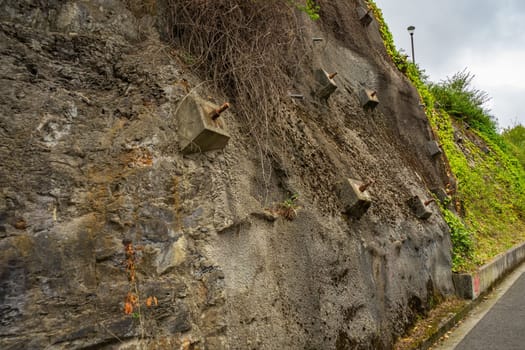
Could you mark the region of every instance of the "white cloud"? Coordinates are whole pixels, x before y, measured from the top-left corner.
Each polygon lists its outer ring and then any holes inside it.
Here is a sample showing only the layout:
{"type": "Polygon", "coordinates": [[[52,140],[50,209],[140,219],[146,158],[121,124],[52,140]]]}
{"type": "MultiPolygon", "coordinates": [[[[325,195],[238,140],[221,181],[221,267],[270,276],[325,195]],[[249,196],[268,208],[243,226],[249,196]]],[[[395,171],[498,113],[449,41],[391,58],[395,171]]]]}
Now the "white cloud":
{"type": "Polygon", "coordinates": [[[459,56],[458,59],[466,62],[467,68],[475,74],[479,83],[488,87],[501,87],[507,89],[520,89],[525,88],[525,50],[521,51],[511,51],[493,52],[482,54],[470,50],[468,56],[459,56]]]}

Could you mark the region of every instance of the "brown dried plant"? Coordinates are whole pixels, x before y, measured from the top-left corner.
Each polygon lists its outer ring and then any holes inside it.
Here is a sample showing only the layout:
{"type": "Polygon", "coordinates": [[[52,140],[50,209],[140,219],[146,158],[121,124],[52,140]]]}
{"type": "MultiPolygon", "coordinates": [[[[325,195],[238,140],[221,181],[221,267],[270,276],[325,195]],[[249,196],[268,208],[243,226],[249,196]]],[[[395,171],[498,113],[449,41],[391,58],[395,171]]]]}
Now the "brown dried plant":
{"type": "MultiPolygon", "coordinates": [[[[145,338],[145,333],[143,316],[141,312],[141,303],[136,272],[137,256],[136,252],[142,250],[142,247],[133,245],[132,241],[126,239],[122,241],[124,247],[125,259],[124,264],[126,268],[126,272],[129,283],[129,288],[124,301],[124,313],[138,319],[140,327],[141,339],[145,338]]],[[[158,299],[154,296],[148,296],[144,302],[145,306],[149,308],[154,306],[158,306],[158,299]]]]}
{"type": "Polygon", "coordinates": [[[241,125],[255,142],[261,155],[262,175],[265,182],[269,182],[271,165],[269,159],[270,138],[272,127],[277,127],[275,122],[283,108],[283,103],[306,56],[306,47],[304,43],[301,22],[305,16],[300,15],[295,2],[279,0],[252,1],[242,0],[163,0],[165,18],[164,31],[184,61],[204,79],[212,81],[214,88],[227,94],[241,125]]]}

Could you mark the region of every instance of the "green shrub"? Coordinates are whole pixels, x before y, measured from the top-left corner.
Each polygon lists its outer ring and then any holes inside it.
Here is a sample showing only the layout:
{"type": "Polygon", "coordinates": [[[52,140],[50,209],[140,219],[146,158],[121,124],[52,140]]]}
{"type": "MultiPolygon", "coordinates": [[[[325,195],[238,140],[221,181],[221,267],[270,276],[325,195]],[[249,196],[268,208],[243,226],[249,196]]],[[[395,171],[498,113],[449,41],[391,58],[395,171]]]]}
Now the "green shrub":
{"type": "Polygon", "coordinates": [[[434,96],[440,107],[445,110],[448,114],[460,120],[467,122],[471,127],[484,133],[494,138],[497,133],[497,126],[494,118],[490,115],[488,110],[484,108],[484,104],[491,99],[485,92],[472,87],[472,81],[475,76],[465,69],[457,73],[441,82],[436,84],[430,83],[430,91],[434,96]]]}

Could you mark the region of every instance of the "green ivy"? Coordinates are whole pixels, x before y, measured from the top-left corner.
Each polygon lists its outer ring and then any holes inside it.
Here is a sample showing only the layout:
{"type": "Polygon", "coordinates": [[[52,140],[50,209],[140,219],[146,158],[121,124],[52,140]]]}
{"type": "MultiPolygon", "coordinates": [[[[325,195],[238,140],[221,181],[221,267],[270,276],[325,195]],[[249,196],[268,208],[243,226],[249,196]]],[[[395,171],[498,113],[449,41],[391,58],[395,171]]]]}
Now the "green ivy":
{"type": "Polygon", "coordinates": [[[473,246],[472,233],[467,228],[461,219],[448,209],[442,207],[442,212],[445,220],[450,228],[451,239],[453,243],[453,252],[452,256],[453,262],[453,271],[471,270],[473,259],[473,246]]]}

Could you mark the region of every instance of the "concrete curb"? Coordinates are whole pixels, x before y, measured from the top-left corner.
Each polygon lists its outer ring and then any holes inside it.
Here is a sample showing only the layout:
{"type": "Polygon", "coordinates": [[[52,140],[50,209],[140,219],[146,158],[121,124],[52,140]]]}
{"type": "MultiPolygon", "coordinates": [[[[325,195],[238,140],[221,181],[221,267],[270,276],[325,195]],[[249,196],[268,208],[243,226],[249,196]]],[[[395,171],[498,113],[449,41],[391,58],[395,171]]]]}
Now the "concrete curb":
{"type": "Polygon", "coordinates": [[[455,326],[475,307],[482,301],[484,296],[490,293],[495,286],[506,276],[519,266],[525,261],[525,244],[524,242],[499,256],[491,262],[483,266],[476,272],[472,274],[454,274],[453,279],[457,295],[466,299],[470,299],[465,306],[454,315],[442,321],[441,326],[415,349],[419,350],[427,350],[439,340],[444,335],[455,326]]]}
{"type": "Polygon", "coordinates": [[[453,274],[453,280],[457,295],[461,298],[475,300],[483,293],[494,285],[498,281],[505,276],[517,266],[525,260],[525,243],[523,243],[502,254],[489,263],[481,267],[478,271],[471,274],[453,274]]]}

